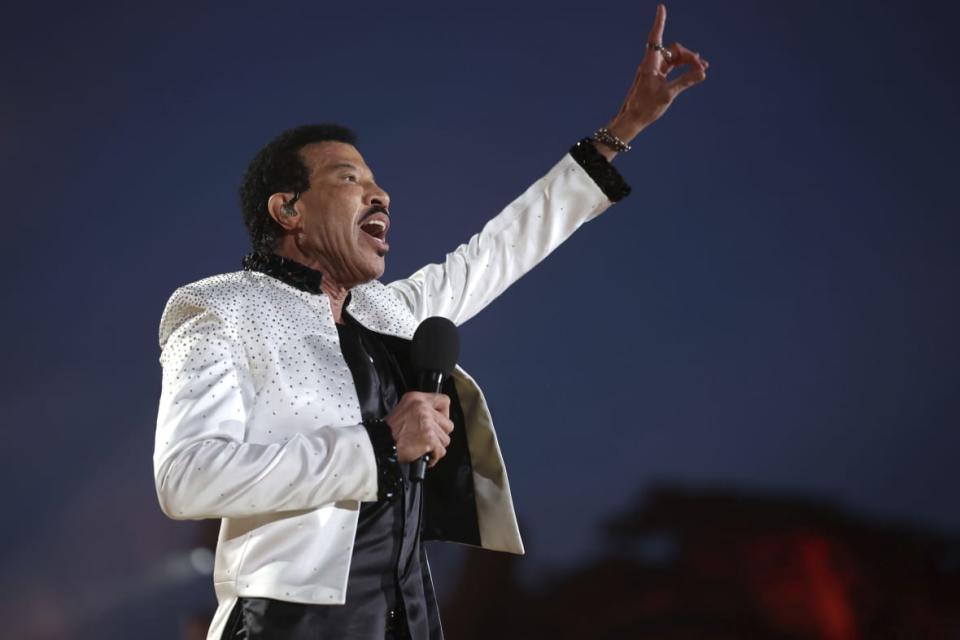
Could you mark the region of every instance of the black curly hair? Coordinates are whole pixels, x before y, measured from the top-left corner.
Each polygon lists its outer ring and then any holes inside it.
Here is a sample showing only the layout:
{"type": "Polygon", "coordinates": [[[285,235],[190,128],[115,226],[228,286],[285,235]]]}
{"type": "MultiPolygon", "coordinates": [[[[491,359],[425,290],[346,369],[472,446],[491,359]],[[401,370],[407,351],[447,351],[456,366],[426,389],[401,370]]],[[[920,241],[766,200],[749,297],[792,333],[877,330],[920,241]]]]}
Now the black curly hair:
{"type": "Polygon", "coordinates": [[[305,145],[327,141],[335,141],[355,145],[357,137],[353,131],[341,125],[332,123],[303,125],[283,132],[260,150],[252,160],[243,177],[239,191],[243,219],[255,251],[271,253],[283,235],[283,229],[269,214],[267,203],[271,195],[280,192],[306,192],[309,188],[309,168],[305,165],[299,152],[305,145]]]}

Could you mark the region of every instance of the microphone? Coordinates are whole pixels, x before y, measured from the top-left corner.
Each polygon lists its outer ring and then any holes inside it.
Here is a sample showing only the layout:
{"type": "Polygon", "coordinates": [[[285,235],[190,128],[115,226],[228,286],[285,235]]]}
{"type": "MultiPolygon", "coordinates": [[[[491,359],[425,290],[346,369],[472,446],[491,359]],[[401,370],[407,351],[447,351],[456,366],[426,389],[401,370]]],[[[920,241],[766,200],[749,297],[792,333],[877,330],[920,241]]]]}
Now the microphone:
{"type": "MultiPolygon", "coordinates": [[[[420,323],[413,336],[411,348],[411,363],[413,368],[419,375],[419,391],[439,394],[444,378],[451,374],[459,357],[460,341],[456,325],[448,319],[440,316],[432,316],[420,323]]],[[[424,479],[430,455],[427,454],[415,462],[411,475],[413,481],[419,481],[424,479]]]]}

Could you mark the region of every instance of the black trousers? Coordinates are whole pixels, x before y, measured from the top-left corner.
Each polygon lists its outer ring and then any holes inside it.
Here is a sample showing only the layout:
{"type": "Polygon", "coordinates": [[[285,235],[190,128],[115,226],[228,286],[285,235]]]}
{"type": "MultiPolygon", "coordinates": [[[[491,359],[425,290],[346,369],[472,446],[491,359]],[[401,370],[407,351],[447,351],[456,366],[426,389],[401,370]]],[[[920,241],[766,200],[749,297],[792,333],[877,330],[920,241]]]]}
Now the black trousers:
{"type": "MultiPolygon", "coordinates": [[[[380,640],[382,639],[345,635],[342,628],[325,630],[325,622],[331,605],[315,605],[287,602],[263,598],[239,598],[233,609],[225,627],[221,640],[380,640]]],[[[403,615],[399,614],[389,622],[383,640],[411,640],[403,615]]]]}

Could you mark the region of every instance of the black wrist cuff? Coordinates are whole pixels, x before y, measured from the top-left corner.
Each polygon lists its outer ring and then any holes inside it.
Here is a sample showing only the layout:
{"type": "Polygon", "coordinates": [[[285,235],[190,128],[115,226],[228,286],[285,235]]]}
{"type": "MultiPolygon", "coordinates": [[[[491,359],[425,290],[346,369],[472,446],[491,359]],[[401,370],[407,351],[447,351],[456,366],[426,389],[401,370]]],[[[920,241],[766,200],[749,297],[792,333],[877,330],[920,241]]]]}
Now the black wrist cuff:
{"type": "Polygon", "coordinates": [[[398,458],[397,449],[389,425],[382,419],[368,420],[362,423],[366,430],[373,446],[378,472],[378,501],[391,501],[400,491],[402,479],[398,458]]]}
{"type": "Polygon", "coordinates": [[[574,159],[590,176],[611,202],[617,202],[630,194],[631,188],[616,169],[595,147],[590,138],[586,137],[575,143],[568,152],[574,159]]]}

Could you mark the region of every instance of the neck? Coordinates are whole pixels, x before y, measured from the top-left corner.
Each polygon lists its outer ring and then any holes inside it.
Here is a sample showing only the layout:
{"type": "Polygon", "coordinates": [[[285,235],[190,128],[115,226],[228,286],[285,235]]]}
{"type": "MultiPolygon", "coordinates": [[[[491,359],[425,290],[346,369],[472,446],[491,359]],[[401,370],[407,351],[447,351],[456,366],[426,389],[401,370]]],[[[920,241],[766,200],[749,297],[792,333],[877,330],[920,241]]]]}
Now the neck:
{"type": "Polygon", "coordinates": [[[325,277],[320,281],[320,288],[328,297],[330,301],[332,315],[337,324],[342,324],[342,312],[344,303],[349,292],[349,289],[338,284],[331,282],[329,278],[325,277]]]}
{"type": "Polygon", "coordinates": [[[282,257],[293,260],[303,265],[320,272],[324,275],[320,281],[320,289],[329,297],[333,318],[337,324],[342,324],[342,312],[344,303],[350,291],[350,287],[337,281],[335,277],[331,275],[332,270],[320,260],[301,251],[295,243],[289,243],[283,242],[273,252],[282,257]]]}

